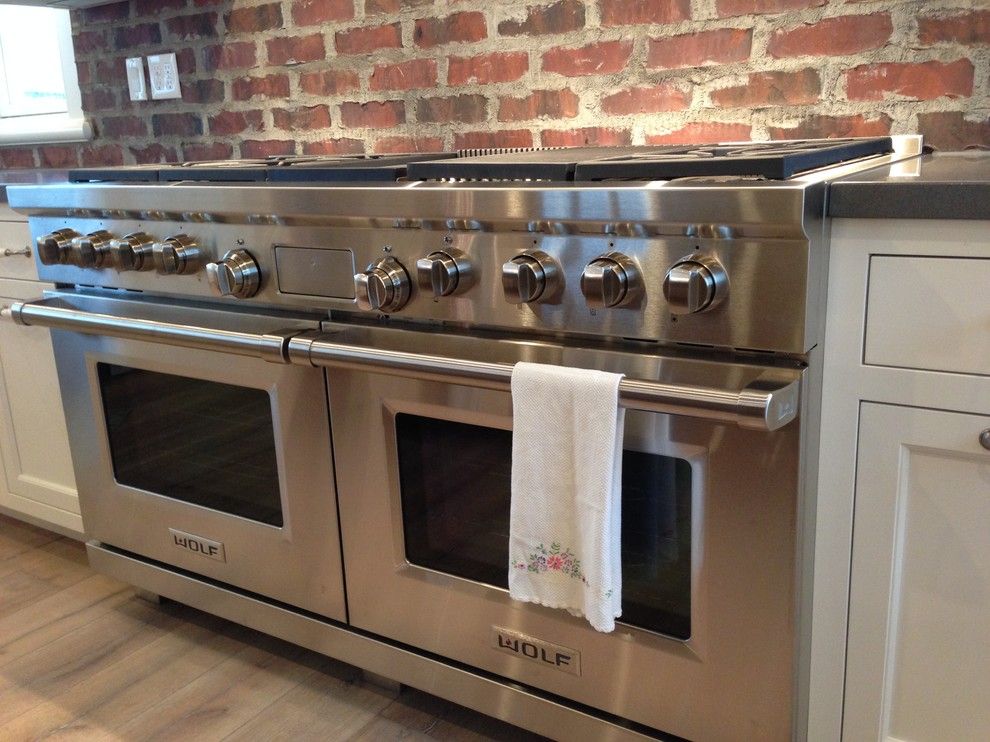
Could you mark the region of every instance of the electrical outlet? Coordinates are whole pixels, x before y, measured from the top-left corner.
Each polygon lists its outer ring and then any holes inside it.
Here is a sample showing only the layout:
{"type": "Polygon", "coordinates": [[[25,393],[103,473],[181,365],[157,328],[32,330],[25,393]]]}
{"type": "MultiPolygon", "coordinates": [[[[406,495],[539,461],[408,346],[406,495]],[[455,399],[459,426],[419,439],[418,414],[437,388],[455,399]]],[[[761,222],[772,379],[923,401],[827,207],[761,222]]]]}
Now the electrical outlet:
{"type": "Polygon", "coordinates": [[[151,96],[154,100],[181,98],[181,93],[175,53],[153,55],[147,56],[151,92],[151,96]]]}
{"type": "Polygon", "coordinates": [[[147,90],[145,82],[144,61],[142,57],[126,58],[126,68],[130,100],[135,101],[143,101],[148,99],[147,90]]]}

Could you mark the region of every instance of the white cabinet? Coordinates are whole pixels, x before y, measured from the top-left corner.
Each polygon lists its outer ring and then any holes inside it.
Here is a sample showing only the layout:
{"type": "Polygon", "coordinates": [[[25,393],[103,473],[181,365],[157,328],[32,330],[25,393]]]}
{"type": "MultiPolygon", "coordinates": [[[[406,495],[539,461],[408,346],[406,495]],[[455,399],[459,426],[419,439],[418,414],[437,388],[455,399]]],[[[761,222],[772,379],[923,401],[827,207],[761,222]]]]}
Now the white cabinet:
{"type": "MultiPolygon", "coordinates": [[[[39,328],[24,328],[7,321],[0,321],[0,467],[0,511],[68,533],[81,534],[82,528],[65,423],[49,331],[39,328]]],[[[31,279],[37,278],[33,260],[16,254],[3,256],[4,249],[15,252],[30,244],[27,223],[0,203],[0,304],[36,299],[48,285],[31,279]]]]}
{"type": "Polygon", "coordinates": [[[861,408],[856,489],[843,739],[849,740],[889,740],[983,742],[990,733],[990,487],[990,452],[978,442],[981,431],[990,429],[990,417],[880,404],[865,403],[861,408]]]}
{"type": "Polygon", "coordinates": [[[16,214],[10,210],[5,204],[0,203],[0,277],[29,280],[37,280],[38,276],[34,260],[31,251],[30,234],[26,223],[22,220],[15,220],[16,214]]]}
{"type": "Polygon", "coordinates": [[[934,740],[990,739],[990,469],[990,452],[979,444],[979,435],[990,423],[990,223],[983,221],[837,219],[832,223],[816,520],[808,736],[813,741],[934,740]]]}

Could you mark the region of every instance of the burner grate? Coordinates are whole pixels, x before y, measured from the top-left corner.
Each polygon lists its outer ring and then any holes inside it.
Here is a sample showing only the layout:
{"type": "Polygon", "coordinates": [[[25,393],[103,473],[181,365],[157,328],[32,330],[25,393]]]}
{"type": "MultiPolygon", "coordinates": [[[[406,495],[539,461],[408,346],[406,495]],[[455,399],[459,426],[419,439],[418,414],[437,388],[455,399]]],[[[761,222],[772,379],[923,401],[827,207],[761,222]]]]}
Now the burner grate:
{"type": "Polygon", "coordinates": [[[487,154],[440,161],[425,161],[409,164],[409,179],[453,181],[526,181],[581,182],[609,180],[664,180],[693,177],[731,177],[785,180],[799,173],[858,158],[891,152],[893,148],[889,138],[809,140],[773,142],[595,148],[586,147],[487,154]]]}
{"type": "Polygon", "coordinates": [[[610,180],[650,181],[705,177],[787,180],[797,174],[856,159],[893,152],[890,137],[877,138],[791,141],[694,145],[554,148],[498,148],[465,150],[454,152],[377,155],[275,156],[267,158],[71,170],[68,178],[73,182],[166,182],[195,181],[217,183],[248,182],[271,182],[283,185],[324,183],[393,182],[404,179],[453,182],[590,182],[610,180]]]}
{"type": "Polygon", "coordinates": [[[68,175],[70,182],[195,182],[226,183],[249,182],[276,182],[280,184],[351,182],[366,181],[383,182],[394,181],[405,177],[407,164],[418,160],[456,157],[456,153],[443,152],[439,153],[350,155],[274,156],[263,158],[220,161],[195,161],[176,163],[98,168],[86,168],[71,170],[68,175]]]}

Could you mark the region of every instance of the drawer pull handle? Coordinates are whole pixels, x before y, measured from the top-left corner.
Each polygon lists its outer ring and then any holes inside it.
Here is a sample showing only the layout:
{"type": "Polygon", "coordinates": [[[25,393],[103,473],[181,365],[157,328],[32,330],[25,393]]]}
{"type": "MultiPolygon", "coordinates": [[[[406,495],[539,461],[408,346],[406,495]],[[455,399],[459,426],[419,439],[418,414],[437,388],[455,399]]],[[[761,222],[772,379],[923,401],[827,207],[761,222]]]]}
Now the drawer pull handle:
{"type": "Polygon", "coordinates": [[[990,427],[982,431],[979,435],[979,441],[981,446],[986,449],[990,451],[990,427]]]}
{"type": "Polygon", "coordinates": [[[4,257],[19,256],[30,257],[32,253],[30,247],[25,247],[19,250],[15,250],[10,248],[5,248],[2,253],[4,257]]]}

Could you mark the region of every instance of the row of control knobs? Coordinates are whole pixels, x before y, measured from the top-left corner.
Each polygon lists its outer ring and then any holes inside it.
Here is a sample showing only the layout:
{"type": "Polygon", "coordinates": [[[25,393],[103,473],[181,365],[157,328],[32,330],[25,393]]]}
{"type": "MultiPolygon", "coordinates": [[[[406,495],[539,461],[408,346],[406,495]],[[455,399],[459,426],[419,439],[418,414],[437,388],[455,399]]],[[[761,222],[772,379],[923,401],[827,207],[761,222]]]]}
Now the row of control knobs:
{"type": "MultiPolygon", "coordinates": [[[[44,265],[69,264],[85,268],[112,267],[119,271],[156,271],[163,275],[195,274],[204,264],[205,254],[193,239],[183,233],[158,241],[141,231],[117,238],[102,230],[83,235],[67,228],[37,238],[38,256],[44,265]]],[[[723,301],[728,291],[728,277],[718,260],[704,256],[691,256],[677,262],[667,271],[662,288],[671,313],[686,314],[709,310],[723,301]]],[[[588,306],[593,309],[636,307],[645,295],[644,280],[635,261],[620,252],[609,252],[589,262],[582,274],[579,285],[588,306]]],[[[505,301],[515,304],[554,303],[563,289],[563,272],[556,259],[539,250],[519,254],[502,265],[501,280],[505,301]]],[[[354,276],[357,304],[363,310],[390,313],[400,310],[410,299],[411,280],[403,264],[389,255],[354,276]]],[[[462,293],[472,286],[476,274],[468,257],[456,249],[432,252],[416,262],[416,277],[421,288],[440,298],[462,293]]],[[[231,250],[214,262],[205,262],[208,281],[217,295],[250,298],[259,291],[261,271],[255,259],[244,250],[231,250]]]]}
{"type": "Polygon", "coordinates": [[[40,261],[45,265],[68,264],[84,268],[97,268],[112,267],[118,271],[147,271],[154,270],[163,275],[195,274],[204,265],[210,285],[217,295],[250,298],[256,294],[260,286],[260,270],[256,261],[244,250],[231,250],[215,262],[206,262],[204,253],[193,239],[183,233],[157,241],[141,231],[117,238],[102,230],[82,235],[70,229],[62,229],[39,237],[36,242],[40,261]]]}
{"type": "MultiPolygon", "coordinates": [[[[705,256],[691,256],[679,261],[667,271],[662,288],[670,311],[678,315],[711,310],[725,299],[728,291],[728,277],[718,260],[705,256]]],[[[580,287],[588,306],[593,309],[635,307],[640,303],[645,293],[643,278],[635,261],[622,253],[610,252],[591,261],[582,272],[580,287]]],[[[563,272],[558,262],[541,250],[520,254],[503,264],[501,274],[503,293],[507,302],[515,304],[556,302],[563,287],[563,272]]],[[[411,293],[411,280],[404,266],[392,256],[386,256],[355,276],[355,292],[360,309],[390,313],[400,310],[408,301],[411,293]]],[[[416,274],[418,285],[438,298],[462,293],[473,284],[475,275],[471,263],[464,254],[454,250],[434,252],[416,262],[416,274]]]]}

